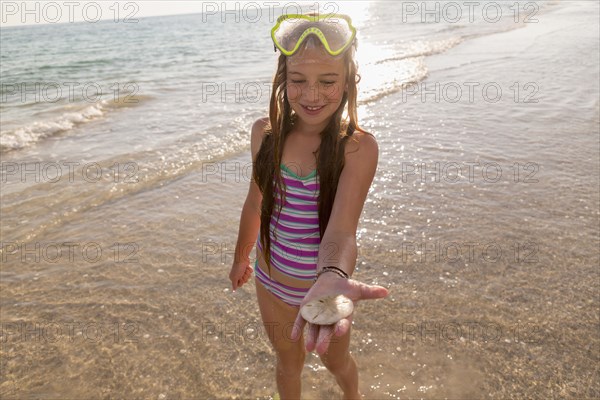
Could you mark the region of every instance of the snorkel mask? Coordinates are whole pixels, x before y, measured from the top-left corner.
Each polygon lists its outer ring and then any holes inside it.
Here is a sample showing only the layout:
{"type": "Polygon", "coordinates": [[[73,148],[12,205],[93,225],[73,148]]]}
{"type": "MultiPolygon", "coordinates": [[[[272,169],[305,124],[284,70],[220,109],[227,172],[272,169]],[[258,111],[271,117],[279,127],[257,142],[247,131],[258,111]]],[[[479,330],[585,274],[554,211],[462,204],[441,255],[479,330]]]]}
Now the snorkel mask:
{"type": "MultiPolygon", "coordinates": [[[[301,14],[286,14],[279,17],[276,24],[272,29],[271,34],[274,44],[274,51],[280,50],[282,54],[289,57],[296,53],[304,41],[312,34],[321,41],[325,50],[332,56],[336,57],[343,53],[352,43],[356,35],[356,29],[352,26],[352,22],[349,16],[342,14],[305,15],[301,14]]],[[[306,47],[310,45],[313,41],[309,40],[306,47]]]]}

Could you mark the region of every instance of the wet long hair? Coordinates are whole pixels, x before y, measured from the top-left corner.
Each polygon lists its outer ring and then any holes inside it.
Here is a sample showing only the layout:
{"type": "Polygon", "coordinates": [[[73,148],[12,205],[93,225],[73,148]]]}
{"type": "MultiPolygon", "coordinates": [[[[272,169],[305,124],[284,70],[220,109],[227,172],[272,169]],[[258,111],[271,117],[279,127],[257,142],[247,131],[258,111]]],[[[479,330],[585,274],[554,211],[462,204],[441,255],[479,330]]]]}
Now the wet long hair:
{"type": "MultiPolygon", "coordinates": [[[[271,275],[271,246],[270,223],[275,207],[275,193],[280,193],[282,197],[277,212],[277,222],[282,206],[285,202],[285,188],[280,169],[284,145],[287,137],[292,130],[296,116],[289,103],[287,93],[287,74],[286,55],[280,54],[278,64],[273,80],[270,102],[269,122],[265,127],[265,134],[256,157],[253,173],[253,177],[263,196],[260,219],[260,240],[265,260],[271,275]]],[[[356,39],[343,55],[348,89],[344,94],[338,108],[331,117],[329,123],[320,134],[321,141],[317,154],[317,174],[320,185],[318,200],[318,214],[320,237],[322,241],[331,213],[340,175],[343,168],[346,143],[351,139],[356,131],[372,134],[358,127],[357,114],[357,85],[361,79],[355,57],[357,44],[356,39]],[[347,114],[343,119],[343,114],[347,105],[347,114]]],[[[307,40],[301,45],[306,46],[307,40]]]]}

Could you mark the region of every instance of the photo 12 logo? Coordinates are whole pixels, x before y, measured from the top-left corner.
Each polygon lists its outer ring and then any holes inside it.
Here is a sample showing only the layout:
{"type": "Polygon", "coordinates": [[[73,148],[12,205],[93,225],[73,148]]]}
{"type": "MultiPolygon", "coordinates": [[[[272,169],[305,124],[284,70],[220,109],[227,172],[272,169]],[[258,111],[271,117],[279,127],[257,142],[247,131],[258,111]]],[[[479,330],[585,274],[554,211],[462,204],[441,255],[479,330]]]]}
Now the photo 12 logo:
{"type": "Polygon", "coordinates": [[[555,329],[549,329],[530,323],[518,323],[505,325],[493,322],[469,321],[458,321],[425,321],[405,322],[401,323],[399,331],[399,340],[403,343],[421,342],[425,343],[462,342],[475,342],[480,344],[491,343],[503,343],[512,344],[521,342],[533,344],[546,342],[550,339],[560,341],[562,333],[555,329]]]}
{"type": "Polygon", "coordinates": [[[435,263],[461,262],[472,263],[478,262],[487,264],[501,262],[501,261],[527,264],[538,263],[539,245],[533,241],[517,242],[505,244],[504,247],[499,243],[494,241],[484,242],[474,241],[470,242],[448,241],[403,241],[400,247],[400,257],[402,263],[415,262],[428,264],[435,263]]]}
{"type": "Polygon", "coordinates": [[[117,242],[110,244],[110,246],[103,246],[99,243],[95,242],[0,242],[0,248],[2,263],[14,262],[29,263],[79,263],[83,262],[90,263],[106,262],[125,263],[138,263],[139,261],[136,256],[139,250],[139,245],[134,242],[121,243],[117,242]]]}
{"type": "Polygon", "coordinates": [[[72,23],[82,21],[90,23],[95,23],[101,20],[111,20],[116,23],[136,23],[140,22],[135,17],[139,11],[139,6],[137,2],[129,1],[102,1],[98,2],[92,1],[2,1],[0,4],[1,20],[3,24],[10,22],[23,24],[56,23],[72,23]]]}
{"type": "Polygon", "coordinates": [[[16,322],[3,322],[0,326],[0,343],[4,344],[34,342],[35,343],[78,343],[82,342],[95,343],[128,343],[137,342],[140,328],[139,323],[135,322],[123,322],[115,321],[104,323],[103,322],[89,321],[58,322],[54,321],[20,321],[16,322]]]}
{"type": "Polygon", "coordinates": [[[402,23],[440,23],[442,22],[451,24],[460,23],[476,23],[480,22],[491,23],[498,23],[504,18],[512,18],[513,23],[537,23],[540,21],[535,17],[539,10],[539,5],[533,1],[508,1],[504,2],[488,1],[483,2],[477,1],[400,1],[401,19],[402,23]]]}
{"type": "Polygon", "coordinates": [[[424,183],[458,183],[466,181],[472,183],[479,181],[486,183],[495,183],[500,182],[503,177],[507,178],[515,183],[537,183],[540,181],[535,177],[540,169],[540,165],[534,162],[515,162],[510,165],[502,165],[496,162],[464,161],[457,162],[453,161],[422,162],[420,163],[400,162],[400,175],[403,183],[416,181],[424,183]]]}
{"type": "Polygon", "coordinates": [[[133,162],[120,163],[116,162],[109,166],[104,167],[95,162],[81,164],[83,163],[72,161],[62,161],[58,162],[2,162],[0,170],[2,183],[14,182],[29,183],[48,183],[67,182],[72,183],[77,181],[91,183],[96,183],[102,180],[115,183],[137,183],[139,179],[138,175],[139,167],[137,163],[133,162]]]}
{"type": "Polygon", "coordinates": [[[60,101],[71,103],[81,102],[96,103],[103,100],[107,100],[111,99],[112,102],[122,104],[137,104],[139,101],[136,95],[139,91],[138,83],[132,82],[121,83],[117,82],[105,83],[91,82],[36,82],[0,83],[0,104],[10,103],[25,104],[30,102],[41,103],[56,103],[60,101]]]}
{"type": "Polygon", "coordinates": [[[238,1],[202,1],[202,22],[218,21],[222,23],[232,22],[239,23],[256,23],[266,18],[272,25],[280,15],[293,14],[303,14],[312,13],[318,15],[327,15],[339,13],[344,6],[340,7],[341,3],[329,1],[315,1],[311,2],[305,1],[296,2],[292,1],[283,2],[277,1],[246,1],[242,2],[238,1]]]}
{"type": "MultiPolygon", "coordinates": [[[[266,100],[270,99],[272,91],[272,84],[267,82],[249,81],[241,82],[237,81],[231,82],[202,82],[201,87],[201,99],[202,103],[257,103],[262,100],[266,100]]],[[[335,85],[327,80],[315,83],[301,82],[293,80],[287,84],[286,93],[288,101],[292,103],[300,102],[303,97],[314,98],[322,98],[325,103],[334,103],[339,101],[341,91],[339,85],[335,85]]]]}
{"type": "Polygon", "coordinates": [[[402,102],[405,103],[413,99],[418,98],[422,103],[431,102],[438,103],[442,102],[449,103],[457,103],[461,101],[472,104],[478,101],[483,101],[486,103],[497,103],[502,100],[503,96],[508,98],[515,103],[539,103],[540,99],[537,96],[540,90],[539,85],[535,82],[512,82],[508,85],[504,86],[497,82],[431,82],[425,81],[423,82],[406,84],[402,89],[402,102]]]}
{"type": "MultiPolygon", "coordinates": [[[[294,325],[293,321],[283,324],[276,322],[255,322],[239,323],[235,322],[231,323],[216,323],[206,321],[202,323],[201,335],[203,342],[219,341],[235,345],[243,345],[250,341],[262,341],[266,342],[275,338],[275,330],[281,332],[284,340],[292,341],[291,335],[294,325]]],[[[341,339],[331,331],[328,341],[331,343],[335,343],[341,339]]]]}

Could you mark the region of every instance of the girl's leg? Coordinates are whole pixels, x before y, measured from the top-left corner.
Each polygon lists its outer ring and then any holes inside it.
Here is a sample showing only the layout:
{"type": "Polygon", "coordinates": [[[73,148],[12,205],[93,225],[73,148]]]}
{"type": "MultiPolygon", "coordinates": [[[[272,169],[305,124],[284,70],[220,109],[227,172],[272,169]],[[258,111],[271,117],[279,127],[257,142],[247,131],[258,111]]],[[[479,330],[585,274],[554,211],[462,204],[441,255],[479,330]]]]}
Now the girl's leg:
{"type": "Polygon", "coordinates": [[[343,399],[361,399],[361,395],[358,388],[358,372],[357,365],[349,350],[351,326],[347,333],[341,337],[333,336],[329,344],[327,352],[320,356],[323,363],[330,372],[334,375],[336,380],[344,394],[343,399]]]}
{"type": "Polygon", "coordinates": [[[267,290],[259,280],[255,277],[255,283],[260,312],[267,334],[276,354],[277,359],[276,370],[276,379],[278,391],[281,399],[300,399],[301,391],[301,373],[303,369],[306,353],[303,336],[295,342],[290,339],[292,327],[299,309],[284,302],[267,290]]]}

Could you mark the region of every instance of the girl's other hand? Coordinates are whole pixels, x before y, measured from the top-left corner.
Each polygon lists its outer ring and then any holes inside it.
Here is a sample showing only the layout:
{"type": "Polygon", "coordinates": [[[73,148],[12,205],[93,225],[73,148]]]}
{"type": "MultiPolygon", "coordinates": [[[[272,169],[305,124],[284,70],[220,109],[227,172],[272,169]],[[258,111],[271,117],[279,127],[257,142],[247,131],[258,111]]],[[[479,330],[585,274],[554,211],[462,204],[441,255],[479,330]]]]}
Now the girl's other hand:
{"type": "Polygon", "coordinates": [[[243,261],[241,262],[234,262],[231,269],[229,277],[232,283],[232,290],[234,291],[240,287],[248,281],[251,276],[253,269],[250,265],[250,261],[243,261]]]}

